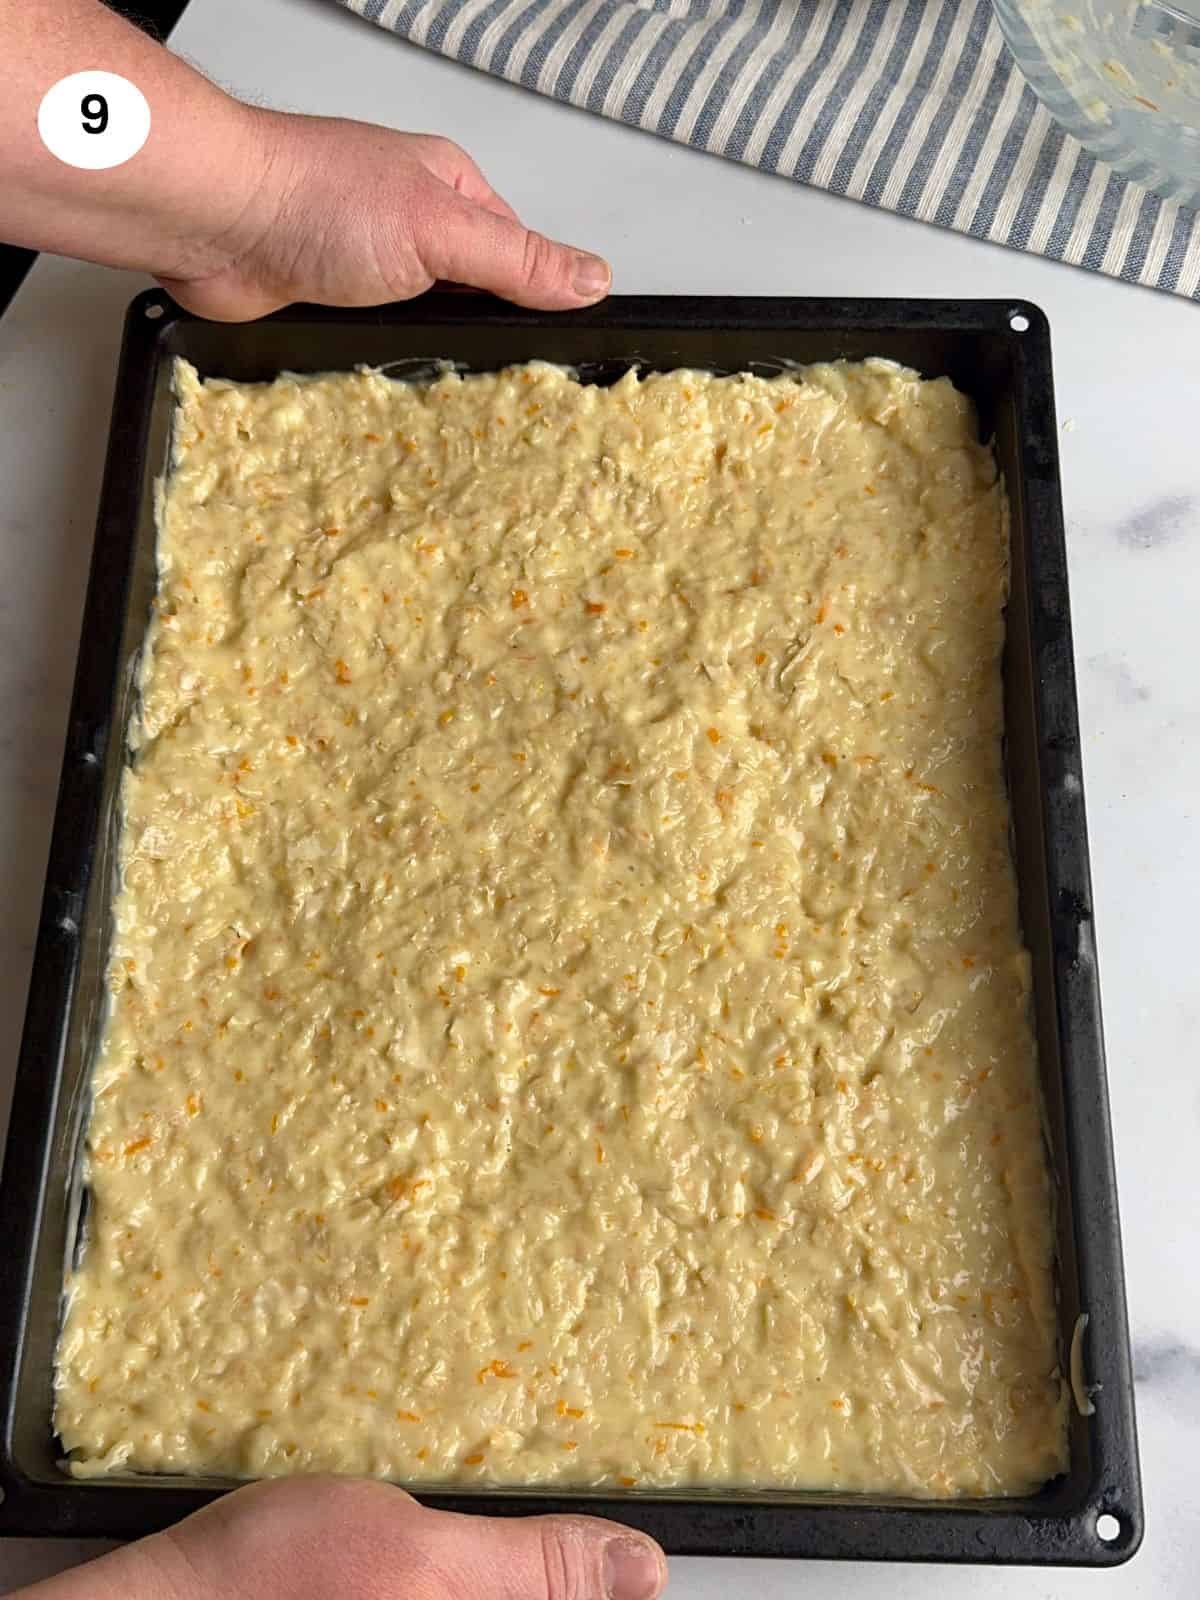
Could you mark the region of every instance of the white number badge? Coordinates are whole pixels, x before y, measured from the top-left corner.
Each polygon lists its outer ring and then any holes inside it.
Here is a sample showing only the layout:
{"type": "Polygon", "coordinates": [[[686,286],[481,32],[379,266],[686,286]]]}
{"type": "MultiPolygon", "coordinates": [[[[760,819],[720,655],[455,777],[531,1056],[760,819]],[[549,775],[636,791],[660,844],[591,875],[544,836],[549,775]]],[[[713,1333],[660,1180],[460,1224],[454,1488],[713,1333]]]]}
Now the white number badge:
{"type": "Polygon", "coordinates": [[[38,129],[44,145],[59,160],[78,169],[99,170],[120,166],[143,147],[150,130],[151,115],[147,99],[133,83],[117,74],[101,71],[81,71],[62,78],[47,91],[38,109],[38,129]]]}

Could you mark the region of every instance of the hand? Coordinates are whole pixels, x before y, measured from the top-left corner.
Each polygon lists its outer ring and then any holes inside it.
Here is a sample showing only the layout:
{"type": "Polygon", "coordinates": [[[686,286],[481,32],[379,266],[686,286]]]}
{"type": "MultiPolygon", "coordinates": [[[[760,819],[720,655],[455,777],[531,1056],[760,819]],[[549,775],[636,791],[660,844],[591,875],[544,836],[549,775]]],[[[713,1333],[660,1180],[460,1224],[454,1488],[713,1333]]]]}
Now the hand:
{"type": "Polygon", "coordinates": [[[0,41],[4,45],[5,93],[0,98],[0,239],[152,274],[192,311],[218,319],[244,321],[300,298],[330,305],[372,305],[414,296],[440,278],[491,291],[527,306],[556,310],[588,304],[607,294],[611,274],[604,261],[528,231],[464,152],[445,139],[407,134],[353,121],[268,112],[240,103],[97,0],[0,0],[0,41]],[[37,130],[37,109],[48,84],[97,61],[138,85],[152,110],[151,134],[133,158],[106,170],[77,170],[44,147],[37,130]]]}
{"type": "Polygon", "coordinates": [[[208,259],[194,276],[160,277],[159,281],[183,306],[212,319],[236,321],[259,316],[297,299],[335,305],[370,305],[413,297],[440,279],[491,291],[521,305],[559,310],[595,302],[608,292],[611,275],[606,262],[527,230],[465,151],[443,138],[403,133],[354,121],[250,112],[264,151],[261,183],[245,213],[218,245],[228,261],[214,270],[208,259]]]}
{"type": "Polygon", "coordinates": [[[666,1582],[666,1563],[660,1548],[646,1537],[602,1520],[583,1516],[486,1518],[426,1510],[400,1489],[377,1481],[329,1478],[294,1478],[257,1482],[221,1498],[168,1531],[130,1545],[30,1592],[30,1600],[201,1600],[489,1600],[654,1600],[666,1582]]]}

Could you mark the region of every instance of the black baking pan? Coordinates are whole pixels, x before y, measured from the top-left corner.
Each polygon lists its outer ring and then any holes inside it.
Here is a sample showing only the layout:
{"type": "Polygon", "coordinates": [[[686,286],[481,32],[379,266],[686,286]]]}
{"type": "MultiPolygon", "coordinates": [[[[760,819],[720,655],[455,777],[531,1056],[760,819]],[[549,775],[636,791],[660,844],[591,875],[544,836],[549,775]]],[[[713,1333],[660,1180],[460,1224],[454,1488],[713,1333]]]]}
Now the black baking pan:
{"type": "Polygon", "coordinates": [[[87,1200],[78,1176],[90,1062],[101,1022],[118,793],[137,660],[155,586],[153,486],[168,460],[172,358],[185,356],[205,374],[244,380],[373,364],[411,375],[441,359],[475,371],[536,358],[572,365],[591,381],[610,382],[632,365],[774,372],[791,363],[882,355],[952,381],[975,400],[983,437],[993,439],[1011,499],[1012,583],[1005,657],[1006,748],[1023,927],[1033,957],[1036,1022],[1056,1194],[1062,1371],[1075,1373],[1068,1471],[1032,1497],[951,1502],[885,1500],[855,1495],[720,1491],[658,1493],[436,1492],[429,1504],[497,1515],[582,1508],[646,1530],[677,1554],[1114,1565],[1131,1556],[1142,1538],[1142,1508],[1094,939],[1048,329],[1042,313],[1026,303],[615,298],[594,309],[550,317],[451,292],[383,310],[345,311],[298,307],[245,327],[201,322],[154,290],[133,301],[126,322],[99,520],[0,1200],[5,1242],[0,1262],[0,1533],[133,1537],[169,1524],[231,1485],[216,1479],[131,1476],[82,1481],[66,1475],[52,1427],[52,1377],[64,1268],[79,1240],[87,1200]]]}

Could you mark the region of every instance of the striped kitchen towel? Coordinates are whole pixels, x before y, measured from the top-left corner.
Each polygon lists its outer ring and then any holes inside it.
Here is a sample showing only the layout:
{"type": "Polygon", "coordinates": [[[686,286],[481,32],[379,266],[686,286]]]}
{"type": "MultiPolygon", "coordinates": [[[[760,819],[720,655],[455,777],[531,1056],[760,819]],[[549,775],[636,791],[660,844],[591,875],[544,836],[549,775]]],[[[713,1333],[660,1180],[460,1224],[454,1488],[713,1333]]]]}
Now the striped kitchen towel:
{"type": "Polygon", "coordinates": [[[912,217],[1200,300],[1200,213],[1166,202],[1127,182],[1062,132],[1026,85],[992,17],[990,0],[340,0],[351,9],[414,43],[554,98],[708,151],[912,217]]]}

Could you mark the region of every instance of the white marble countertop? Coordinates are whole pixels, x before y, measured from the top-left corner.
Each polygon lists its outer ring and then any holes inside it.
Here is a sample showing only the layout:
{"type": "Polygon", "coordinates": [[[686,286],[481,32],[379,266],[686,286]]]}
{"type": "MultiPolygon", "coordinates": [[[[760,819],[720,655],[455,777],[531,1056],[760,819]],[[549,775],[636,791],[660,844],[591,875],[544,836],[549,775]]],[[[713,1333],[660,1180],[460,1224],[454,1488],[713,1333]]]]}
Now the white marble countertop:
{"type": "MultiPolygon", "coordinates": [[[[1195,1067],[1200,1010],[1191,909],[1200,899],[1200,703],[1195,668],[1200,562],[1200,455],[1196,431],[1200,314],[1192,304],[892,218],[562,107],[394,41],[324,0],[191,0],[174,46],[231,88],[280,107],[358,116],[453,136],[476,154],[497,186],[537,227],[608,254],[619,292],[1020,297],[1042,304],[1053,325],[1098,937],[1137,1377],[1147,1531],[1142,1553],[1115,1572],[1058,1572],[677,1561],[671,1593],[694,1600],[750,1591],[767,1600],[799,1594],[843,1600],[1111,1596],[1179,1600],[1199,1593],[1200,1279],[1194,1270],[1200,1083],[1195,1067]]],[[[0,1117],[7,1114],[56,788],[123,307],[143,283],[130,275],[43,258],[0,323],[0,906],[0,1117]]],[[[0,1594],[94,1554],[94,1545],[0,1541],[0,1594]]]]}

